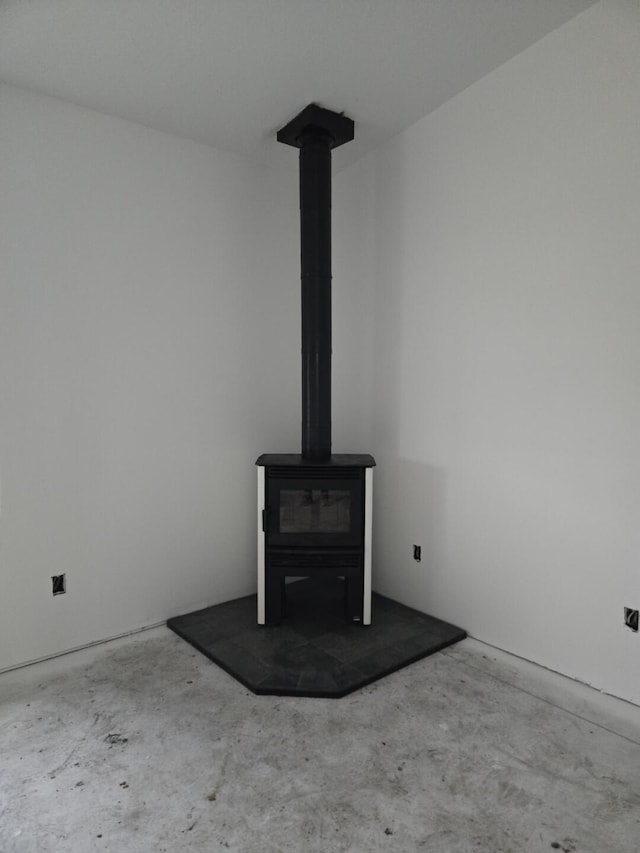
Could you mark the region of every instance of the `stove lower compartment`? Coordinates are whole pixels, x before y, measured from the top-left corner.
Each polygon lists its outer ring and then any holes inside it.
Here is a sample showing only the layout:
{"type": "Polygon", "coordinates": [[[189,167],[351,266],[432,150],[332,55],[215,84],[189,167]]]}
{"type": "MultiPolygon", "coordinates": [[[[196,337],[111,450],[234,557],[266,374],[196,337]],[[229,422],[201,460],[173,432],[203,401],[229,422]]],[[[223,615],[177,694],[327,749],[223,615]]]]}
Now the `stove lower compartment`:
{"type": "Polygon", "coordinates": [[[347,623],[371,625],[372,471],[375,462],[370,455],[333,455],[327,463],[312,463],[294,454],[276,455],[267,454],[258,458],[257,544],[258,624],[279,624],[286,616],[286,578],[342,578],[345,582],[344,614],[347,623]]]}
{"type": "MultiPolygon", "coordinates": [[[[365,608],[365,562],[363,553],[322,551],[299,553],[273,550],[267,550],[265,557],[264,580],[265,622],[271,624],[279,624],[286,616],[286,579],[296,577],[324,579],[334,577],[344,578],[344,615],[347,622],[354,623],[371,624],[371,605],[365,608]]],[[[369,585],[368,599],[370,603],[370,582],[369,585]]]]}

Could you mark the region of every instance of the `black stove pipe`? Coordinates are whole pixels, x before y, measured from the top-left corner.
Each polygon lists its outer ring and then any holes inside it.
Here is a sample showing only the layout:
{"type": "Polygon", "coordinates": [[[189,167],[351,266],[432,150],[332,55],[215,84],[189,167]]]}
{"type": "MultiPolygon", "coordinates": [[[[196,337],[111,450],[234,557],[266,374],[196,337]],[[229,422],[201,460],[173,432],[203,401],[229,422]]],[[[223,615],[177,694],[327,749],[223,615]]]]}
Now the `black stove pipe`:
{"type": "Polygon", "coordinates": [[[310,461],[327,462],[331,455],[331,341],[332,337],[331,312],[331,149],[354,138],[354,123],[349,118],[311,104],[278,133],[277,140],[299,148],[300,223],[301,235],[302,385],[302,456],[310,461]]]}
{"type": "Polygon", "coordinates": [[[310,460],[327,461],[331,454],[331,361],[332,357],[331,230],[331,138],[325,133],[311,128],[300,138],[299,169],[300,191],[302,352],[302,456],[310,460]]]}

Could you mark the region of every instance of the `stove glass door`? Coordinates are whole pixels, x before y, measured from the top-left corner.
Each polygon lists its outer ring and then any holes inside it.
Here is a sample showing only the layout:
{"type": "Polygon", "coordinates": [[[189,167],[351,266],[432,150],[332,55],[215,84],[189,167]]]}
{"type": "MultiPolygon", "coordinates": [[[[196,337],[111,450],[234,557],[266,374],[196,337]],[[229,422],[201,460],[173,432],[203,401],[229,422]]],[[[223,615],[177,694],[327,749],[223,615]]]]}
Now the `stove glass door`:
{"type": "Polygon", "coordinates": [[[361,546],[363,509],[363,484],[361,479],[341,479],[333,478],[321,479],[267,478],[267,508],[265,522],[267,544],[271,546],[342,547],[361,546]]]}
{"type": "Polygon", "coordinates": [[[351,505],[351,494],[350,490],[332,489],[282,489],[280,493],[279,532],[287,534],[310,533],[348,533],[350,529],[351,505]]]}

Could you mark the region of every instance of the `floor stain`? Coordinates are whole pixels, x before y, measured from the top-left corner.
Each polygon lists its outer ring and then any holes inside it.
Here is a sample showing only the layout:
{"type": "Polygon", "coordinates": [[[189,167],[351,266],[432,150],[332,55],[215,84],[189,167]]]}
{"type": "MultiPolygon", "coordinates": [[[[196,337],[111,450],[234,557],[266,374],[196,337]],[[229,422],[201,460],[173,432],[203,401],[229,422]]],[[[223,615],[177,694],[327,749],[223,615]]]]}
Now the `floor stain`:
{"type": "Polygon", "coordinates": [[[565,838],[562,842],[555,841],[550,844],[551,848],[555,850],[560,850],[564,853],[573,853],[577,850],[576,843],[573,839],[569,838],[565,838]]]}
{"type": "Polygon", "coordinates": [[[104,740],[109,744],[110,749],[116,745],[124,745],[128,742],[128,738],[119,733],[111,733],[106,736],[104,740]]]}

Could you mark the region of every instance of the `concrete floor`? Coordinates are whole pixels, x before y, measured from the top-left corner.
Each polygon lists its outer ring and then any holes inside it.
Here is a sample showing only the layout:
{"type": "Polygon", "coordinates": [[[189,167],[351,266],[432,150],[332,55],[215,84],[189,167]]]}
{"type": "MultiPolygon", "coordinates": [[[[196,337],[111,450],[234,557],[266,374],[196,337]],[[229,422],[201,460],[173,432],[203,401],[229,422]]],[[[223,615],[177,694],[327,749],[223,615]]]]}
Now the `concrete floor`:
{"type": "Polygon", "coordinates": [[[164,627],[0,676],[0,852],[9,853],[232,851],[243,853],[426,851],[437,853],[514,853],[559,850],[569,853],[635,853],[640,847],[640,710],[467,639],[340,700],[255,696],[164,627]]]}

